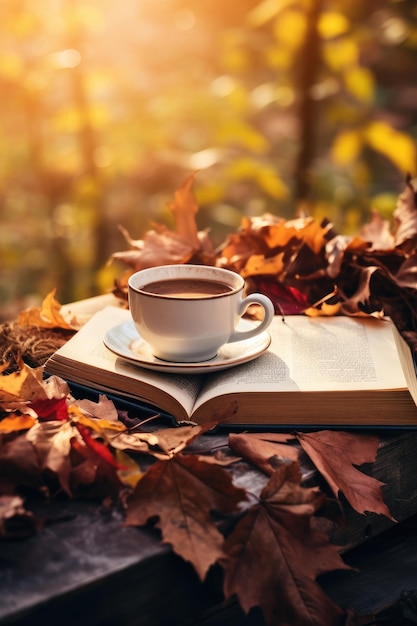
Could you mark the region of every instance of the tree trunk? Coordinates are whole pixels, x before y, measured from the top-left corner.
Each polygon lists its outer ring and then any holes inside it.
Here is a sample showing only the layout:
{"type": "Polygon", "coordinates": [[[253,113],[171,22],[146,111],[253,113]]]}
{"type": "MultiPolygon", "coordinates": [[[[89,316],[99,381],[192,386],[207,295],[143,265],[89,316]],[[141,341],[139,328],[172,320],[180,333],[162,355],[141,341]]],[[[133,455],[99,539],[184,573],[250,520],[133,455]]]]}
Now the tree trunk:
{"type": "Polygon", "coordinates": [[[315,137],[315,130],[317,126],[317,104],[312,96],[312,88],[317,79],[320,62],[320,39],[318,31],[318,23],[322,10],[323,0],[314,0],[308,18],[308,25],[304,45],[300,51],[299,72],[296,88],[299,95],[299,101],[300,147],[296,164],[294,193],[295,207],[301,207],[307,204],[311,198],[311,166],[314,159],[315,137]]]}

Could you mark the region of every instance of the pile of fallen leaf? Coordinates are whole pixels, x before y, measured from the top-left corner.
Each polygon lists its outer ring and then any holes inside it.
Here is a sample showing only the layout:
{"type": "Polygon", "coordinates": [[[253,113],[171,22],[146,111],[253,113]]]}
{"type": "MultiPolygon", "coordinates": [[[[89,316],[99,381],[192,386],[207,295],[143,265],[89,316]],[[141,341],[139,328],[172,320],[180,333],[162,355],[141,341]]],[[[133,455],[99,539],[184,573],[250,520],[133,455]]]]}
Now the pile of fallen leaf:
{"type": "Polygon", "coordinates": [[[129,269],[124,277],[116,283],[115,293],[126,298],[128,274],[143,268],[170,263],[198,263],[215,265],[236,271],[246,278],[248,292],[259,291],[269,296],[275,304],[276,312],[290,314],[305,312],[312,315],[355,315],[366,314],[390,316],[413,350],[417,350],[417,216],[416,193],[411,180],[407,178],[404,191],[399,197],[392,224],[374,211],[371,221],[354,237],[347,237],[336,233],[331,223],[326,220],[319,222],[310,216],[287,220],[269,214],[253,218],[244,218],[238,231],[230,234],[222,246],[214,251],[208,231],[198,231],[195,218],[198,208],[192,189],[194,178],[192,174],[175,194],[174,200],[169,206],[175,220],[175,230],[170,230],[164,225],[156,224],[139,240],[135,240],[122,228],[129,249],[112,254],[112,259],[123,262],[129,269]]]}
{"type": "MultiPolygon", "coordinates": [[[[225,599],[236,595],[245,612],[260,606],[267,626],[305,626],[315,623],[327,626],[359,624],[361,619],[338,607],[325,595],[316,579],[322,573],[346,568],[339,547],[332,544],[320,519],[343,524],[346,505],[361,514],[372,512],[394,520],[382,497],[381,483],[359,470],[361,466],[375,461],[380,441],[377,435],[322,431],[316,433],[274,434],[230,434],[224,447],[214,453],[195,445],[204,439],[205,430],[198,426],[169,427],[119,409],[103,394],[97,402],[73,397],[66,382],[54,376],[44,380],[42,364],[47,356],[80,327],[76,319],[66,320],[61,313],[53,292],[46,297],[41,308],[23,312],[17,321],[0,328],[0,371],[0,538],[16,538],[42,531],[42,524],[29,509],[32,498],[90,498],[123,508],[126,526],[146,526],[152,522],[160,530],[161,540],[192,565],[202,581],[214,565],[222,570],[225,599]],[[248,491],[235,483],[235,469],[243,464],[255,467],[262,478],[260,489],[248,491]],[[325,482],[326,490],[303,485],[300,454],[307,455],[325,482]]],[[[126,298],[126,276],[139,269],[165,263],[206,263],[234,269],[246,278],[249,291],[262,291],[273,299],[277,313],[390,315],[411,346],[417,348],[416,268],[417,214],[414,189],[409,179],[397,205],[393,232],[376,214],[358,237],[349,239],[335,234],[331,225],[304,218],[287,221],[271,216],[243,220],[240,231],[229,236],[222,248],[213,250],[208,232],[198,232],[195,217],[198,207],[192,194],[193,175],[177,192],[170,206],[176,221],[175,231],[154,224],[142,240],[133,241],[126,232],[129,250],[112,255],[130,268],[115,287],[115,293],[126,298]]]]}

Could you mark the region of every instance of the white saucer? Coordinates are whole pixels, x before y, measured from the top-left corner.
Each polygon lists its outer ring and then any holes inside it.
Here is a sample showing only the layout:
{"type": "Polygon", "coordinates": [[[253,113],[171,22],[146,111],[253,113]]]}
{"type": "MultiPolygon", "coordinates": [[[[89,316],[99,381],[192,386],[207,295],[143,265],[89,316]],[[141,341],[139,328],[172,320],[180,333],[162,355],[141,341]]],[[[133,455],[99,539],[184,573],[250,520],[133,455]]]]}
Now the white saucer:
{"type": "MultiPolygon", "coordinates": [[[[157,358],[152,354],[150,346],[141,338],[136,329],[133,322],[129,320],[114,327],[107,331],[103,338],[104,344],[114,353],[147,369],[172,373],[187,373],[196,374],[229,368],[253,360],[261,354],[269,347],[272,339],[266,330],[253,338],[227,344],[220,348],[218,355],[213,359],[196,363],[181,363],[164,361],[157,358]]],[[[243,330],[251,327],[251,322],[242,319],[238,329],[243,330]]]]}

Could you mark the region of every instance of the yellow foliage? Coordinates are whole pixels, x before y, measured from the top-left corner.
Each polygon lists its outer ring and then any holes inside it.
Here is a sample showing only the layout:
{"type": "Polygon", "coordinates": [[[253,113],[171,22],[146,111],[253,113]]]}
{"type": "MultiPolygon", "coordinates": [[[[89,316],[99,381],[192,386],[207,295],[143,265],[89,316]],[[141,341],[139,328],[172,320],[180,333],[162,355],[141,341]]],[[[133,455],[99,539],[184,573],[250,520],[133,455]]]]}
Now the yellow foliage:
{"type": "Polygon", "coordinates": [[[359,160],[354,162],[350,170],[350,176],[353,184],[360,188],[366,189],[369,185],[371,180],[371,173],[369,168],[363,160],[359,160]]]}
{"type": "Polygon", "coordinates": [[[325,39],[337,37],[345,33],[350,28],[350,22],[343,14],[335,11],[327,11],[322,14],[319,21],[318,28],[320,35],[325,39]]]}
{"type": "Polygon", "coordinates": [[[51,120],[51,124],[53,125],[53,129],[57,132],[66,133],[75,133],[80,131],[81,125],[81,118],[80,114],[79,109],[72,105],[67,107],[60,110],[51,120]]]}
{"type": "Polygon", "coordinates": [[[242,86],[235,82],[234,87],[230,91],[225,97],[227,101],[237,113],[246,113],[249,109],[249,100],[248,91],[243,88],[242,86]]]}
{"type": "Polygon", "coordinates": [[[248,66],[248,54],[241,37],[235,31],[231,32],[223,32],[220,42],[220,57],[223,67],[230,72],[239,72],[246,69],[248,66]]]}
{"type": "Polygon", "coordinates": [[[36,19],[35,15],[23,10],[18,13],[19,14],[15,13],[13,19],[9,24],[9,27],[14,35],[20,38],[24,38],[36,31],[38,25],[36,19]]]}
{"type": "Polygon", "coordinates": [[[395,164],[398,169],[405,174],[414,174],[416,170],[417,160],[416,145],[410,136],[400,131],[394,129],[386,123],[381,121],[374,121],[369,123],[366,129],[366,139],[369,146],[384,155],[395,164]]]}
{"type": "Polygon", "coordinates": [[[259,170],[256,177],[258,183],[262,190],[271,197],[277,199],[283,199],[289,196],[289,192],[288,188],[283,181],[279,176],[275,168],[262,166],[259,170]]]}
{"type": "Polygon", "coordinates": [[[351,37],[344,37],[334,41],[324,42],[323,49],[323,56],[329,68],[336,72],[338,72],[344,68],[356,65],[358,61],[359,55],[358,43],[351,37]]]}
{"type": "Polygon", "coordinates": [[[397,203],[398,195],[394,193],[390,193],[386,192],[375,195],[372,199],[372,207],[383,217],[387,219],[391,219],[397,203]]]}
{"type": "Polygon", "coordinates": [[[217,129],[218,140],[223,144],[231,142],[230,143],[245,147],[258,154],[264,154],[268,149],[269,145],[266,137],[252,127],[236,117],[234,120],[226,120],[225,124],[217,129]]]}
{"type": "Polygon", "coordinates": [[[271,20],[286,7],[291,4],[292,4],[293,0],[263,0],[250,11],[247,16],[247,22],[250,27],[256,28],[265,24],[271,20]]]}
{"type": "Polygon", "coordinates": [[[374,95],[374,78],[372,72],[368,69],[357,66],[348,69],[345,73],[344,78],[347,89],[359,100],[363,102],[371,102],[374,95]]]}
{"type": "Polygon", "coordinates": [[[307,17],[305,13],[297,10],[287,10],[276,18],[274,28],[274,34],[277,41],[283,46],[293,50],[299,48],[304,41],[307,25],[307,17]]]}
{"type": "Polygon", "coordinates": [[[212,204],[216,203],[221,201],[224,196],[225,184],[219,179],[220,178],[205,182],[200,185],[196,191],[196,197],[197,201],[200,206],[212,204]]]}
{"type": "Polygon", "coordinates": [[[335,163],[339,165],[345,165],[354,162],[359,157],[363,144],[363,139],[360,130],[347,130],[339,133],[335,139],[331,151],[332,158],[335,163]]]}
{"type": "Polygon", "coordinates": [[[16,80],[24,74],[24,68],[22,60],[19,55],[11,51],[5,51],[0,54],[0,75],[5,78],[10,80],[16,80]]]}
{"type": "Polygon", "coordinates": [[[228,175],[233,179],[248,179],[256,182],[262,190],[273,198],[280,199],[287,197],[288,193],[288,189],[280,178],[276,170],[268,165],[262,164],[259,160],[247,158],[242,158],[233,162],[228,168],[228,175]]]}
{"type": "Polygon", "coordinates": [[[284,47],[280,45],[276,45],[274,46],[270,46],[265,52],[265,61],[268,66],[275,69],[285,69],[289,67],[292,62],[294,56],[294,52],[289,48],[284,47]]]}

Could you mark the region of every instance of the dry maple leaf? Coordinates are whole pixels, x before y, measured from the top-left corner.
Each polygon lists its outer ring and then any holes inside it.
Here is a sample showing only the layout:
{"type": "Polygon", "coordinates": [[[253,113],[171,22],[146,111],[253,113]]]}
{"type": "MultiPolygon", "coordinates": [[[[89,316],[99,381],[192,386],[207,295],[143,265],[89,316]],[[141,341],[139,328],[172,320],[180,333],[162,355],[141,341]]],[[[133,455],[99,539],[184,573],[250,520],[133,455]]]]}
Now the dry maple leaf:
{"type": "Polygon", "coordinates": [[[212,427],[211,422],[203,426],[195,425],[180,426],[176,428],[165,428],[149,432],[142,431],[130,432],[129,431],[123,432],[111,438],[111,444],[114,448],[122,450],[129,450],[145,454],[151,455],[160,460],[167,460],[174,457],[178,453],[182,451],[204,432],[212,427]]]}
{"type": "Polygon", "coordinates": [[[168,207],[174,216],[176,225],[176,232],[183,240],[188,242],[195,251],[199,246],[198,231],[195,220],[195,216],[198,211],[198,206],[194,195],[192,189],[195,177],[195,172],[188,177],[174,195],[174,201],[168,203],[168,207]]]}
{"type": "Polygon", "coordinates": [[[16,433],[4,435],[0,435],[0,494],[14,494],[19,487],[28,487],[32,489],[42,489],[44,484],[40,462],[34,447],[27,439],[25,434],[16,433]]]}
{"type": "Polygon", "coordinates": [[[223,537],[210,515],[214,510],[224,514],[235,513],[239,503],[246,498],[246,492],[234,486],[230,474],[221,468],[201,461],[193,455],[185,456],[180,454],[168,461],[157,461],[146,473],[139,482],[128,502],[126,517],[126,524],[131,526],[144,525],[150,520],[157,518],[157,526],[161,529],[163,542],[171,545],[174,551],[184,559],[192,564],[201,580],[205,579],[208,569],[222,556],[223,537]]]}
{"type": "Polygon", "coordinates": [[[362,227],[359,234],[362,239],[371,243],[373,249],[384,250],[389,250],[395,247],[394,238],[390,231],[390,222],[381,216],[378,211],[373,210],[371,214],[371,220],[362,227]]]}
{"type": "Polygon", "coordinates": [[[39,467],[42,473],[51,472],[57,477],[60,486],[68,495],[72,495],[72,491],[70,486],[71,460],[70,454],[72,445],[71,442],[74,436],[74,430],[69,421],[64,422],[58,421],[48,421],[37,424],[27,432],[26,437],[27,441],[32,444],[39,462],[39,467]]]}
{"type": "Polygon", "coordinates": [[[38,307],[34,307],[24,311],[18,316],[18,324],[21,326],[34,326],[42,328],[56,328],[68,330],[79,330],[79,325],[74,319],[72,323],[66,321],[64,317],[60,314],[61,305],[55,298],[56,291],[54,288],[44,299],[40,308],[38,307]]]}
{"type": "Polygon", "coordinates": [[[405,188],[398,198],[396,208],[394,212],[395,227],[395,245],[409,252],[415,248],[417,237],[417,217],[416,194],[414,187],[409,176],[407,177],[405,188]]]}
{"type": "Polygon", "coordinates": [[[132,271],[138,271],[145,268],[168,264],[181,264],[186,263],[191,259],[194,249],[188,242],[183,240],[178,234],[166,228],[154,225],[154,229],[146,232],[144,236],[143,240],[133,240],[125,229],[120,227],[121,232],[132,249],[130,250],[113,253],[111,259],[120,261],[131,267],[132,271]]]}
{"type": "Polygon", "coordinates": [[[109,399],[106,395],[100,394],[97,402],[86,399],[77,399],[70,403],[71,405],[77,407],[81,412],[87,416],[93,417],[103,421],[108,424],[116,425],[121,427],[122,425],[118,417],[118,412],[113,401],[109,399]]]}
{"type": "Polygon", "coordinates": [[[324,430],[316,433],[298,433],[297,437],[302,447],[327,482],[336,497],[342,492],[352,507],[359,513],[371,512],[383,515],[390,519],[395,521],[383,500],[381,489],[383,483],[376,479],[365,474],[355,467],[375,461],[380,441],[378,436],[373,435],[324,430]]]}
{"type": "MultiPolygon", "coordinates": [[[[126,229],[119,227],[130,247],[128,251],[122,251],[112,254],[110,261],[117,260],[127,264],[133,271],[166,264],[182,264],[192,261],[208,264],[214,264],[216,256],[207,232],[198,230],[196,222],[196,214],[199,209],[192,190],[195,172],[186,179],[175,193],[173,201],[168,203],[168,207],[172,213],[175,221],[175,231],[170,230],[164,225],[153,223],[153,228],[147,231],[142,239],[136,240],[132,239],[126,229]]],[[[123,280],[118,289],[123,290],[123,280]]]]}
{"type": "Polygon", "coordinates": [[[343,613],[324,593],[316,581],[317,575],[337,569],[348,569],[341,559],[336,546],[330,545],[328,536],[312,528],[311,518],[323,504],[324,496],[317,488],[304,489],[300,485],[301,478],[297,462],[277,469],[261,493],[259,504],[248,510],[227,539],[224,550],[225,555],[220,562],[224,570],[224,592],[227,599],[236,594],[242,607],[247,614],[254,606],[262,609],[267,626],[341,626],[343,613]]]}
{"type": "Polygon", "coordinates": [[[1,374],[6,369],[8,365],[0,366],[0,406],[6,405],[9,406],[14,403],[21,408],[21,403],[26,404],[31,401],[47,399],[47,391],[43,382],[43,372],[42,368],[29,368],[20,358],[18,371],[13,372],[9,374],[1,374]]]}
{"type": "Polygon", "coordinates": [[[238,454],[245,458],[248,462],[256,466],[267,475],[273,474],[278,463],[286,463],[298,460],[299,453],[297,449],[280,441],[274,442],[265,438],[261,438],[255,433],[230,433],[228,438],[230,447],[238,454]]]}

